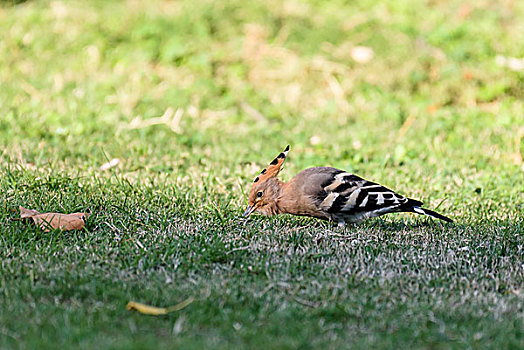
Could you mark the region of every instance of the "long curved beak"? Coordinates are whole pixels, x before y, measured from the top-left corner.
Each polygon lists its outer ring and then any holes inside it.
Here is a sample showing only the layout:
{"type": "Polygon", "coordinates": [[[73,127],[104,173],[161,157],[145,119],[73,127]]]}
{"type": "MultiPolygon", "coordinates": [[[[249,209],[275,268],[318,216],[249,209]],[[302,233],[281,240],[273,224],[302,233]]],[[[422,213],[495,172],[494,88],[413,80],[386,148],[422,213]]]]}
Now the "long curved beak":
{"type": "Polygon", "coordinates": [[[253,213],[256,208],[255,206],[251,207],[253,206],[248,206],[246,210],[243,215],[245,217],[247,217],[253,213]]]}

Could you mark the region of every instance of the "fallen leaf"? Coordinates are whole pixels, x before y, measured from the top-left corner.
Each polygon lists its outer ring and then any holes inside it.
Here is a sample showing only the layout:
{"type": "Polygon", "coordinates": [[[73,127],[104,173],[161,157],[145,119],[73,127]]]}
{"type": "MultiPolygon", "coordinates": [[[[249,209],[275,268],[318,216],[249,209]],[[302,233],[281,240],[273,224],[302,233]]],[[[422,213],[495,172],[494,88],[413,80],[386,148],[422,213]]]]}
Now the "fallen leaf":
{"type": "Polygon", "coordinates": [[[126,310],[135,310],[143,314],[158,316],[159,315],[163,315],[183,309],[194,301],[194,297],[191,297],[175,305],[165,308],[157,307],[144,304],[132,301],[128,302],[126,306],[126,310]]]}
{"type": "Polygon", "coordinates": [[[128,310],[135,310],[141,313],[149,315],[163,315],[167,314],[167,308],[161,308],[148,305],[139,303],[138,302],[130,301],[126,306],[127,311],[128,310]]]}
{"type": "Polygon", "coordinates": [[[89,214],[85,213],[73,213],[69,214],[53,213],[39,213],[38,211],[25,208],[20,205],[20,215],[21,219],[33,219],[34,223],[45,232],[49,232],[53,229],[59,229],[64,231],[82,229],[85,227],[85,221],[89,214]]]}

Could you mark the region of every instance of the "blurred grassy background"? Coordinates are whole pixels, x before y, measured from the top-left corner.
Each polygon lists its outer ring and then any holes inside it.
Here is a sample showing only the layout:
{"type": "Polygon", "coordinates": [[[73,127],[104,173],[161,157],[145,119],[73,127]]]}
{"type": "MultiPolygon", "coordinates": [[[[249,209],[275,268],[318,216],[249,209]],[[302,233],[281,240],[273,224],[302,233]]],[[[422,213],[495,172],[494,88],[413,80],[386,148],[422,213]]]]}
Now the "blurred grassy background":
{"type": "MultiPolygon", "coordinates": [[[[488,245],[512,236],[512,248],[493,248],[493,259],[512,251],[513,277],[504,282],[508,287],[523,285],[518,254],[522,252],[522,225],[524,195],[524,1],[459,1],[460,0],[390,1],[0,1],[0,174],[2,175],[4,261],[10,261],[1,276],[4,283],[3,296],[15,304],[2,312],[7,316],[23,309],[22,299],[15,298],[17,277],[32,275],[16,266],[31,266],[33,259],[50,262],[55,269],[68,269],[96,258],[84,252],[79,261],[54,261],[61,246],[91,243],[89,236],[57,242],[7,221],[18,204],[41,210],[102,210],[91,230],[99,245],[109,249],[98,257],[107,264],[116,248],[120,252],[114,263],[123,268],[136,268],[153,277],[158,274],[156,258],[132,249],[135,261],[120,256],[128,251],[119,243],[113,248],[111,234],[123,232],[131,238],[145,229],[152,245],[159,232],[171,232],[170,220],[185,218],[205,221],[214,239],[249,240],[267,233],[257,226],[247,236],[240,235],[233,223],[223,232],[219,225],[235,218],[246,204],[245,194],[253,177],[289,143],[292,149],[283,174],[285,181],[307,166],[332,165],[395,188],[405,195],[425,201],[462,225],[479,225],[478,235],[492,239],[488,245]],[[145,215],[153,221],[136,221],[133,206],[144,206],[145,215]],[[38,255],[40,239],[49,240],[50,251],[38,255]],[[157,208],[171,208],[153,220],[157,208]],[[118,165],[108,169],[104,164],[118,158],[118,165]]],[[[146,287],[139,281],[145,277],[139,273],[129,287],[116,271],[107,272],[117,283],[95,282],[102,276],[94,274],[93,300],[108,298],[101,285],[123,301],[140,285],[144,288],[143,299],[163,303],[159,290],[164,282],[150,282],[146,287]]],[[[195,265],[182,273],[168,263],[166,269],[182,280],[183,291],[199,276],[200,285],[206,287],[207,261],[195,262],[189,246],[181,259],[195,265]]],[[[511,335],[496,339],[522,342],[522,293],[508,310],[514,314],[492,334],[504,328],[511,335]]],[[[87,321],[104,328],[122,315],[113,311],[73,322],[80,334],[87,321]]],[[[290,235],[303,220],[280,218],[269,222],[290,235]]],[[[229,307],[204,306],[212,327],[221,334],[213,315],[229,307]]],[[[431,331],[409,343],[410,336],[398,338],[395,344],[424,344],[416,342],[434,339],[431,331]]],[[[206,240],[195,245],[223,263],[224,253],[217,259],[213,249],[219,249],[206,240]]],[[[364,337],[360,345],[388,346],[386,338],[364,337]]],[[[300,344],[300,326],[286,334],[289,346],[300,344]]],[[[71,277],[48,277],[66,293],[71,277]]],[[[396,228],[400,219],[413,220],[413,215],[390,216],[382,220],[396,228]]],[[[37,300],[42,291],[31,284],[21,289],[37,300]]],[[[395,255],[387,233],[381,249],[395,255]]],[[[244,305],[248,320],[261,305],[244,305]]],[[[264,266],[263,255],[240,255],[264,266]]],[[[301,309],[283,319],[294,320],[297,314],[317,319],[301,309]]],[[[47,306],[29,309],[38,315],[48,315],[47,306]]],[[[420,308],[427,310],[427,304],[406,307],[418,316],[420,308]]],[[[61,332],[49,339],[68,343],[61,332]]],[[[431,228],[424,234],[439,235],[440,228],[431,228]]],[[[166,325],[159,321],[152,326],[154,332],[166,325]]],[[[214,344],[212,337],[200,339],[204,344],[214,344]]],[[[360,228],[364,237],[375,229],[360,228]]],[[[63,318],[55,323],[69,329],[63,318]]],[[[147,337],[146,346],[159,345],[147,337]]],[[[474,336],[475,321],[467,328],[474,336]]],[[[279,296],[269,293],[270,304],[279,296]]],[[[237,280],[227,274],[218,278],[237,280]]],[[[13,329],[1,331],[7,334],[17,333],[13,329]]],[[[459,332],[458,338],[472,340],[459,332]]],[[[229,328],[235,320],[224,321],[229,328]]],[[[238,279],[238,288],[247,281],[238,279]]]]}
{"type": "Polygon", "coordinates": [[[524,70],[515,71],[496,64],[496,56],[524,57],[524,42],[516,39],[523,30],[524,5],[519,1],[489,2],[440,1],[330,2],[270,1],[245,4],[240,1],[165,1],[55,2],[42,1],[2,7],[1,20],[0,73],[2,77],[0,135],[3,160],[10,159],[36,167],[68,168],[70,172],[89,172],[107,161],[106,157],[122,159],[120,170],[125,173],[146,171],[168,174],[173,181],[186,178],[188,173],[197,184],[210,176],[219,179],[226,192],[239,196],[238,182],[248,180],[286,144],[292,144],[291,159],[283,176],[287,178],[307,166],[332,165],[383,181],[417,197],[434,194],[459,206],[475,188],[502,189],[508,197],[516,192],[511,184],[522,178],[524,70]],[[355,47],[366,47],[372,54],[364,64],[355,60],[355,47]],[[174,125],[150,125],[167,113],[174,125]]]}

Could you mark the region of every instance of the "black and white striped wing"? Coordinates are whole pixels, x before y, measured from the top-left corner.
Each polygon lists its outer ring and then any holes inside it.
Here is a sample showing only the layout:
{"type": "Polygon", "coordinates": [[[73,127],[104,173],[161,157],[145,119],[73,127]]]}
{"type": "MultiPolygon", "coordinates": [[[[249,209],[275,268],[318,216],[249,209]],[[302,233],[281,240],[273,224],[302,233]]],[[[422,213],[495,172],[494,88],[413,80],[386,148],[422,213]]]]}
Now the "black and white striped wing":
{"type": "Polygon", "coordinates": [[[345,172],[341,172],[333,176],[332,182],[323,188],[327,195],[320,205],[321,209],[333,214],[351,215],[361,213],[374,213],[379,214],[400,211],[406,206],[410,207],[420,205],[423,203],[406,198],[383,186],[373,182],[368,181],[350,173],[345,172]]]}

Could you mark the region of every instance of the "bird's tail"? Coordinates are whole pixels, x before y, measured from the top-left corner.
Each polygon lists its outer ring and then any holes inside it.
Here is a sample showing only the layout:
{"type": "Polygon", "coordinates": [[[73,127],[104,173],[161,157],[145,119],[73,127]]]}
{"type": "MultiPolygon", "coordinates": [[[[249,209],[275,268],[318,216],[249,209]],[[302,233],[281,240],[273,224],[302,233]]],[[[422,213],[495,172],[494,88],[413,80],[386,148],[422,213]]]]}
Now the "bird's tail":
{"type": "Polygon", "coordinates": [[[422,208],[418,206],[414,206],[408,211],[412,212],[433,217],[447,222],[453,222],[453,220],[434,211],[427,209],[422,208]]]}

